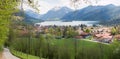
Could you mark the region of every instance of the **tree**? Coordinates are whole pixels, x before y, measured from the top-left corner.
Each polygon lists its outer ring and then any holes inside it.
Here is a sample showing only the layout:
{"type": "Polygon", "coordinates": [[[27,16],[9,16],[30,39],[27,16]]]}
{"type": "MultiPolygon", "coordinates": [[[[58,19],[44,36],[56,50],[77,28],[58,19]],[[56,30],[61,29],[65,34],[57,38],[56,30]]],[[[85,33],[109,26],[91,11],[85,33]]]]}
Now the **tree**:
{"type": "MultiPolygon", "coordinates": [[[[9,37],[7,37],[9,33],[9,27],[11,26],[9,26],[11,22],[11,20],[15,19],[13,17],[15,12],[16,13],[18,10],[16,6],[18,6],[20,1],[21,0],[0,0],[0,47],[4,44],[5,40],[9,37]]],[[[32,0],[29,0],[29,3],[32,3],[30,1],[32,0]]],[[[23,1],[24,0],[22,0],[22,1],[23,1]]]]}
{"type": "Polygon", "coordinates": [[[78,35],[78,31],[77,33],[73,28],[74,27],[69,27],[71,26],[67,27],[66,36],[68,38],[72,38],[77,35],[78,35]]]}
{"type": "Polygon", "coordinates": [[[92,31],[90,29],[86,29],[85,31],[86,33],[90,33],[92,31]]]}
{"type": "Polygon", "coordinates": [[[111,34],[113,35],[117,34],[117,31],[115,27],[111,29],[111,34]]]}
{"type": "Polygon", "coordinates": [[[12,18],[13,14],[14,13],[18,10],[16,9],[17,3],[17,1],[15,0],[1,0],[0,3],[0,47],[3,46],[3,45],[5,41],[8,37],[7,38],[9,31],[9,25],[12,18]],[[14,11],[13,12],[13,10],[14,10],[14,11]]]}

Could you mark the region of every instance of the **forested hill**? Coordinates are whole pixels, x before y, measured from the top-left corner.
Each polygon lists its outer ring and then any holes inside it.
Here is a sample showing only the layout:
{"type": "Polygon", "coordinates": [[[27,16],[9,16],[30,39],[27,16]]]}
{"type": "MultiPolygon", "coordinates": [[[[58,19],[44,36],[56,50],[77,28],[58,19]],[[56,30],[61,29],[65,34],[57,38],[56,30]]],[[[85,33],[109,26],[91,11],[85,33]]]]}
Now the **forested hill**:
{"type": "Polygon", "coordinates": [[[25,11],[23,13],[19,12],[15,13],[16,17],[17,16],[23,17],[23,21],[26,23],[31,24],[33,24],[37,22],[42,22],[44,20],[39,19],[39,14],[34,12],[35,11],[29,10],[25,11]]]}
{"type": "Polygon", "coordinates": [[[107,25],[109,26],[114,25],[112,26],[116,25],[120,25],[120,19],[113,19],[115,20],[106,21],[102,22],[101,20],[100,24],[103,25],[107,25]]]}
{"type": "Polygon", "coordinates": [[[47,20],[54,20],[62,18],[64,15],[65,17],[65,13],[66,14],[73,11],[73,10],[67,7],[55,7],[53,8],[47,12],[47,13],[42,15],[40,18],[40,19],[47,20]]]}
{"type": "Polygon", "coordinates": [[[117,19],[120,18],[120,6],[116,6],[111,4],[110,5],[102,6],[89,6],[79,10],[72,12],[68,13],[62,18],[61,19],[65,21],[79,20],[87,21],[85,20],[92,21],[105,21],[113,19],[117,19]]]}

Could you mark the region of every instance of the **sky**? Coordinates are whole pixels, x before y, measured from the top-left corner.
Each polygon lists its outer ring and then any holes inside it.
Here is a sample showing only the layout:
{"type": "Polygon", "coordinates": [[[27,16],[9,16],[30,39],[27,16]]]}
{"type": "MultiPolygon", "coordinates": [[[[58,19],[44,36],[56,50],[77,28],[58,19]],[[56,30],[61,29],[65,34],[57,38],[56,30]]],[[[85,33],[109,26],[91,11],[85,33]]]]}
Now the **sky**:
{"type": "MultiPolygon", "coordinates": [[[[70,0],[34,0],[37,1],[36,6],[37,4],[39,11],[40,9],[40,14],[44,14],[51,9],[57,7],[61,7],[66,6],[72,9],[75,9],[71,3],[70,0]]],[[[89,0],[93,2],[89,3],[87,3],[87,4],[82,1],[81,3],[80,1],[79,7],[76,9],[81,9],[90,5],[94,5],[95,6],[100,5],[104,5],[113,4],[117,6],[120,6],[120,0],[98,0],[97,4],[95,1],[96,0],[89,0]]],[[[27,10],[29,9],[34,10],[30,7],[25,3],[24,4],[24,9],[27,10]]]]}

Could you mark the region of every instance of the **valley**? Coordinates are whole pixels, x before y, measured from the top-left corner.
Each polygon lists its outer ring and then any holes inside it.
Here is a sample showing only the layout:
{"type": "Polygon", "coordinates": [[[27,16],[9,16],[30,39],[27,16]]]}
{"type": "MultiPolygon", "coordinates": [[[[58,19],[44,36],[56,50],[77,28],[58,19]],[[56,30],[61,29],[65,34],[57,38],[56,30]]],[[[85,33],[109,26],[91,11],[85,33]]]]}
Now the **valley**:
{"type": "Polygon", "coordinates": [[[120,59],[120,5],[119,0],[99,0],[101,1],[95,0],[5,0],[1,0],[0,3],[0,59],[120,59]]]}

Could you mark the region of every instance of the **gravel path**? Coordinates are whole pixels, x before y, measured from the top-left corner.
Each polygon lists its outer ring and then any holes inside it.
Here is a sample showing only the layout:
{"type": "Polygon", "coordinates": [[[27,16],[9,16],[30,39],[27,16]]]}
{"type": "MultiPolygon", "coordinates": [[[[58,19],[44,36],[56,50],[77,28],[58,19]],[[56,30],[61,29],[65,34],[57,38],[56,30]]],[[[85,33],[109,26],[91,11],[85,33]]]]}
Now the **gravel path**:
{"type": "Polygon", "coordinates": [[[16,57],[10,53],[9,49],[5,48],[4,49],[4,50],[2,54],[2,58],[1,56],[0,59],[21,59],[16,57]]]}

